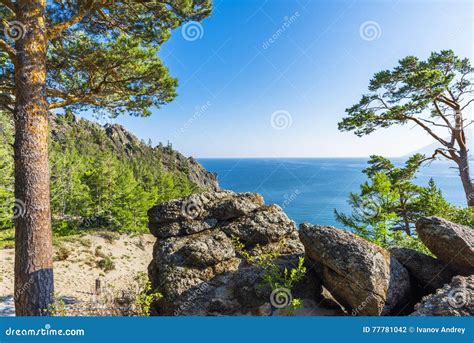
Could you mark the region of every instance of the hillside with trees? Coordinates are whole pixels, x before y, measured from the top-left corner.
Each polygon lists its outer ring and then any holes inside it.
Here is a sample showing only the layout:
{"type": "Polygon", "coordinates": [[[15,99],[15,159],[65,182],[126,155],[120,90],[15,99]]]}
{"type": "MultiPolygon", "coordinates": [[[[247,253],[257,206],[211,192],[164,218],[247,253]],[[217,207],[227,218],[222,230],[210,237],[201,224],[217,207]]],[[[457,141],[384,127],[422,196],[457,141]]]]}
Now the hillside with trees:
{"type": "MultiPolygon", "coordinates": [[[[57,236],[71,235],[88,230],[108,230],[122,232],[147,232],[147,210],[155,204],[191,194],[197,191],[207,189],[213,190],[217,188],[217,183],[214,175],[206,171],[193,159],[185,157],[168,145],[160,144],[154,147],[141,141],[119,125],[108,125],[104,127],[68,113],[63,115],[51,115],[50,158],[53,234],[57,236]]],[[[11,207],[14,206],[17,216],[25,210],[24,205],[13,197],[13,164],[12,151],[13,131],[10,117],[4,111],[0,116],[0,123],[2,130],[0,137],[0,202],[5,205],[0,208],[0,245],[13,245],[14,235],[11,207]]]]}

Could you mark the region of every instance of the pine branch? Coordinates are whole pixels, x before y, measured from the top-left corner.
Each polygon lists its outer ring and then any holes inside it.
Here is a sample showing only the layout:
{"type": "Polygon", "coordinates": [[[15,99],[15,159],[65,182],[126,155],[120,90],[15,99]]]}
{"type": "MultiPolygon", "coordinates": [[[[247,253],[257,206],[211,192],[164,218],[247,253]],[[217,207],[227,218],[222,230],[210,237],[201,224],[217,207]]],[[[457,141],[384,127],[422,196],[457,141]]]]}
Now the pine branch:
{"type": "Polygon", "coordinates": [[[2,39],[0,39],[0,50],[2,50],[7,53],[14,64],[16,63],[16,50],[10,45],[5,41],[2,39]]]}
{"type": "Polygon", "coordinates": [[[0,0],[0,4],[2,4],[9,9],[14,13],[16,13],[16,7],[14,3],[12,1],[8,0],[0,0]]]}
{"type": "Polygon", "coordinates": [[[402,118],[413,121],[423,128],[426,132],[432,136],[432,137],[443,145],[448,147],[450,145],[449,142],[446,141],[437,135],[426,125],[418,118],[417,117],[407,116],[406,115],[402,118]]]}
{"type": "MultiPolygon", "coordinates": [[[[69,19],[63,22],[57,24],[51,27],[48,31],[48,39],[51,40],[56,38],[64,31],[70,27],[78,23],[84,19],[84,17],[88,15],[95,6],[99,4],[99,3],[94,0],[86,0],[84,5],[80,8],[76,14],[69,19]]],[[[100,5],[104,2],[100,0],[100,5]]]]}
{"type": "Polygon", "coordinates": [[[450,129],[454,129],[453,128],[451,124],[439,106],[436,101],[435,99],[433,102],[433,103],[435,106],[436,110],[440,116],[445,122],[449,127],[450,129]]]}

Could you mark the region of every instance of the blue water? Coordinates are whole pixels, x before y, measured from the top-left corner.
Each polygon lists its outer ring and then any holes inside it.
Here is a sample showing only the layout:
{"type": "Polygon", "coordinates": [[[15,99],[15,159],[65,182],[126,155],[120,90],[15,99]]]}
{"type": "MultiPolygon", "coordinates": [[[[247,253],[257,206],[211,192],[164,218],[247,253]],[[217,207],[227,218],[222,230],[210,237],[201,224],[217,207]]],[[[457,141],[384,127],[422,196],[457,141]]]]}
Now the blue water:
{"type": "MultiPolygon", "coordinates": [[[[217,173],[219,182],[222,188],[240,192],[257,192],[263,195],[267,204],[275,203],[283,207],[288,216],[297,223],[308,222],[319,224],[341,226],[334,218],[334,210],[350,213],[350,208],[347,202],[349,192],[358,192],[360,184],[365,181],[365,175],[361,172],[367,165],[367,158],[309,158],[259,159],[240,159],[228,158],[226,159],[199,159],[200,163],[209,171],[217,173]]],[[[431,176],[443,192],[444,196],[451,202],[458,205],[465,205],[464,192],[458,175],[451,162],[437,161],[428,166],[423,167],[417,177],[416,182],[421,185],[426,185],[431,176]]],[[[392,160],[397,164],[403,164],[404,160],[392,160]]]]}

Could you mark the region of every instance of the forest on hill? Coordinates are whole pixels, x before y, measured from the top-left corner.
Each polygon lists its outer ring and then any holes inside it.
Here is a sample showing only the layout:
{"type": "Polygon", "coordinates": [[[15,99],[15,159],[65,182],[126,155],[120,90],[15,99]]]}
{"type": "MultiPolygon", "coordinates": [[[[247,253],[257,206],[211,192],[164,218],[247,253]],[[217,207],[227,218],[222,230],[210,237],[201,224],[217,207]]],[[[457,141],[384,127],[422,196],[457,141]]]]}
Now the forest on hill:
{"type": "MultiPolygon", "coordinates": [[[[51,198],[52,204],[53,233],[57,236],[71,235],[88,230],[110,230],[122,232],[147,232],[147,210],[156,204],[191,194],[203,188],[204,184],[198,185],[190,173],[204,173],[199,177],[210,184],[215,182],[212,175],[196,168],[195,162],[186,158],[174,150],[170,145],[153,147],[139,140],[118,125],[111,125],[104,127],[68,113],[63,115],[52,115],[50,121],[51,128],[50,143],[51,198]]],[[[25,205],[20,201],[14,199],[13,188],[13,131],[11,119],[6,112],[0,112],[0,204],[8,204],[0,208],[0,246],[12,246],[14,241],[14,231],[10,205],[14,204],[14,217],[25,211],[25,205]]]]}

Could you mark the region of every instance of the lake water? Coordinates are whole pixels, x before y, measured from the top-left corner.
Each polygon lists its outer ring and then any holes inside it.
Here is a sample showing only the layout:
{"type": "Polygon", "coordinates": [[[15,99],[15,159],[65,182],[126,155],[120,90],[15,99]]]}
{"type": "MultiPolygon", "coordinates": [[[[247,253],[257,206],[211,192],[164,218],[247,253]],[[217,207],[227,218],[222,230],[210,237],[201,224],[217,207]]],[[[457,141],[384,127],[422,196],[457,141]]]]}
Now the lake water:
{"type": "MultiPolygon", "coordinates": [[[[308,222],[319,224],[342,226],[335,221],[334,210],[350,213],[350,208],[347,202],[349,192],[358,192],[360,184],[365,181],[365,175],[361,172],[367,165],[368,158],[269,158],[242,159],[226,158],[224,159],[199,159],[200,163],[209,171],[217,173],[219,182],[222,188],[238,192],[257,192],[262,194],[267,204],[275,203],[283,207],[288,216],[297,223],[308,222]]],[[[423,167],[417,175],[416,182],[421,185],[426,185],[432,176],[447,199],[451,202],[458,205],[465,205],[464,192],[456,169],[452,168],[454,164],[447,161],[437,161],[428,166],[423,167]]],[[[395,164],[404,164],[404,159],[395,160],[395,164]]]]}

